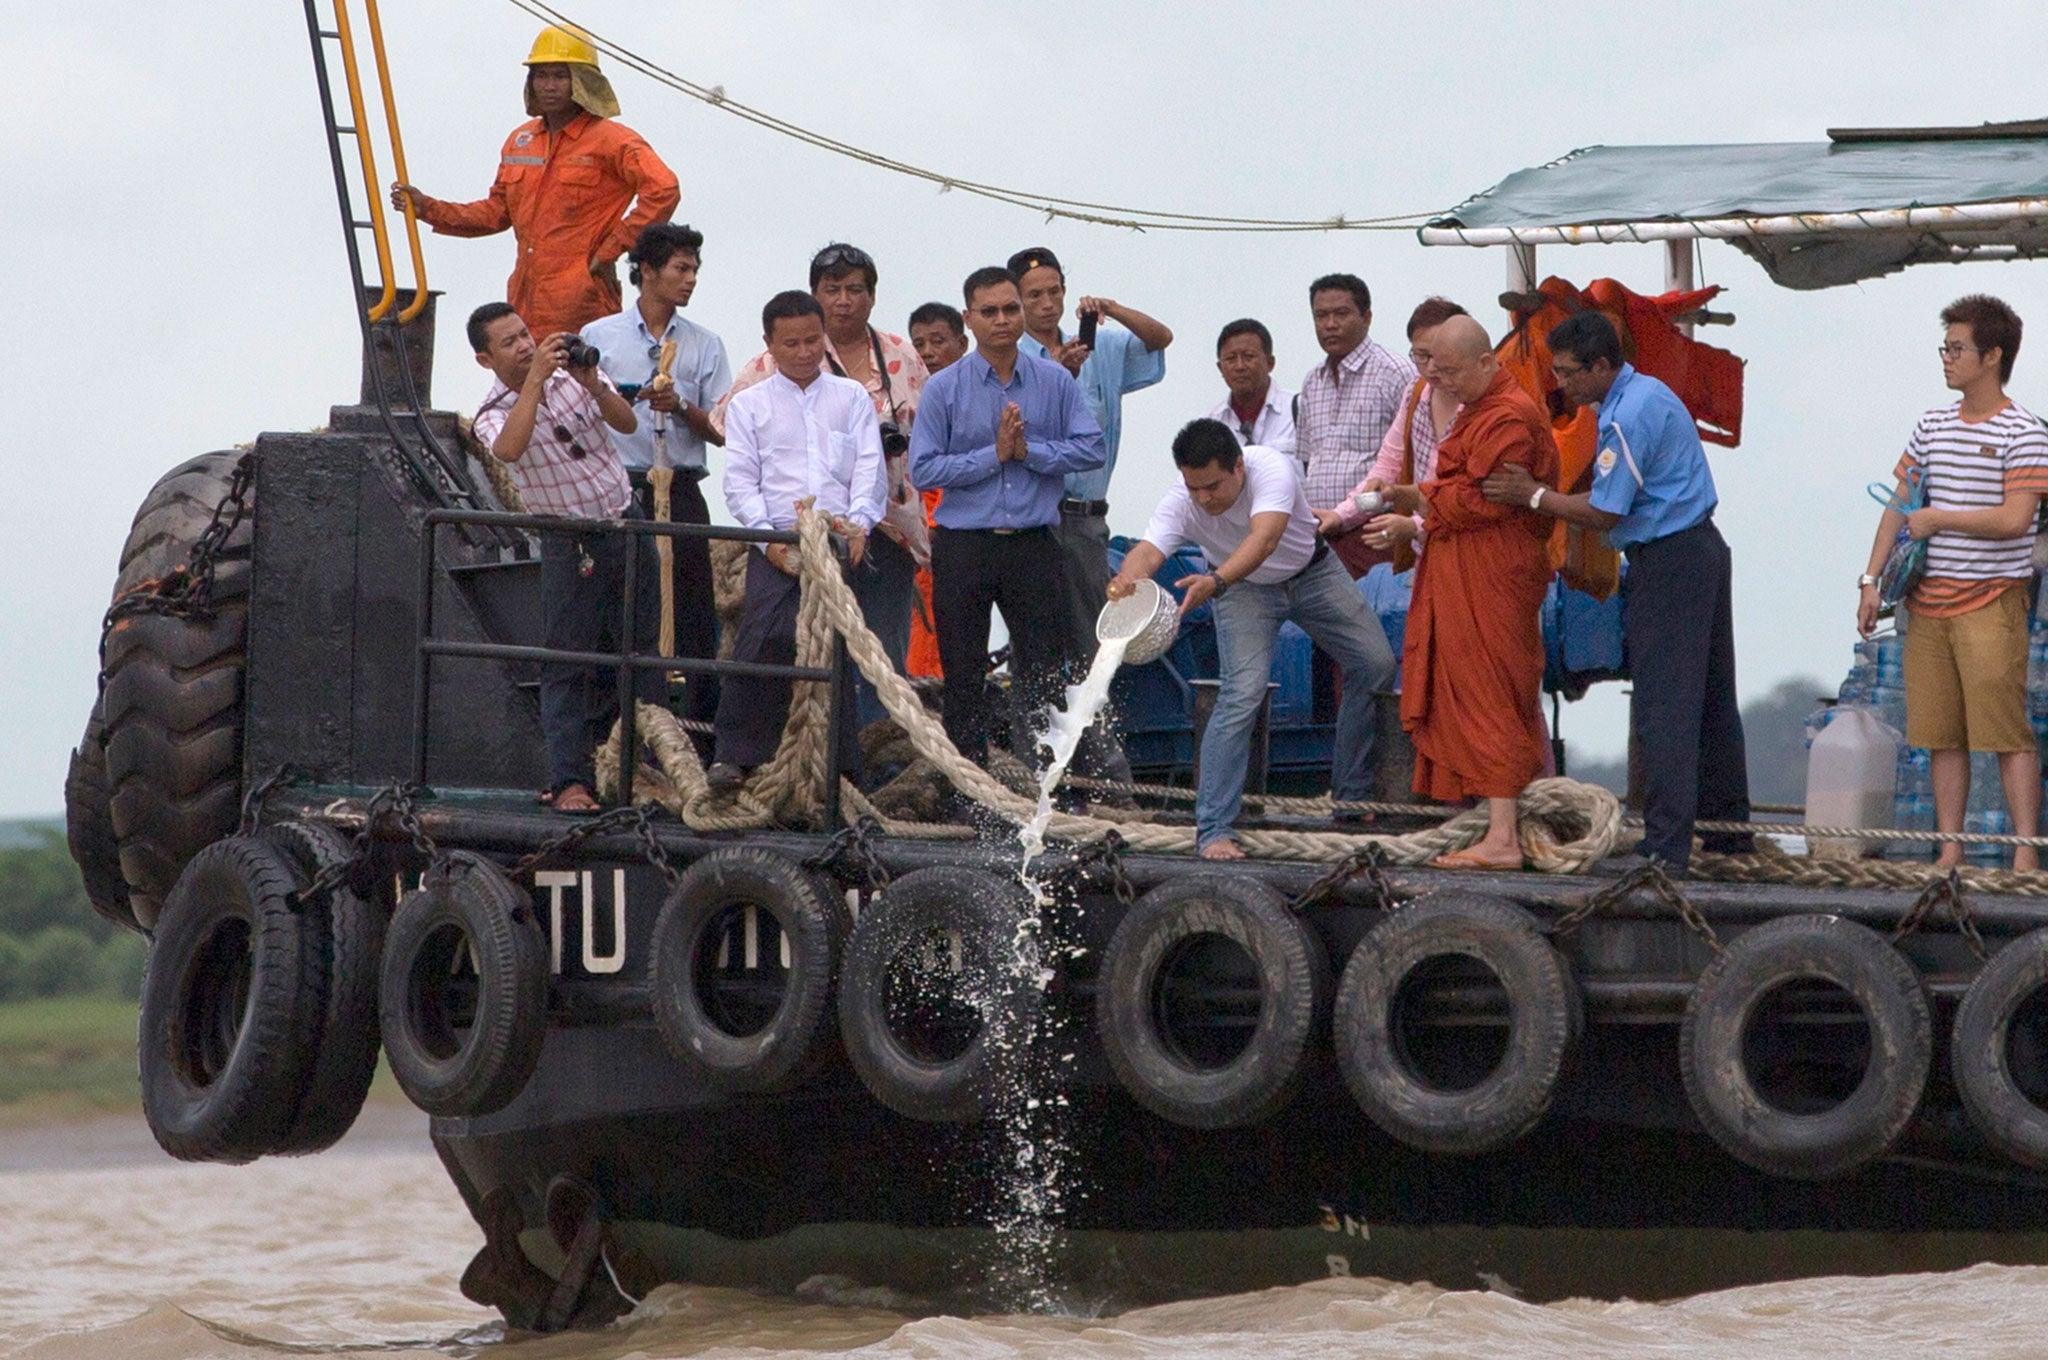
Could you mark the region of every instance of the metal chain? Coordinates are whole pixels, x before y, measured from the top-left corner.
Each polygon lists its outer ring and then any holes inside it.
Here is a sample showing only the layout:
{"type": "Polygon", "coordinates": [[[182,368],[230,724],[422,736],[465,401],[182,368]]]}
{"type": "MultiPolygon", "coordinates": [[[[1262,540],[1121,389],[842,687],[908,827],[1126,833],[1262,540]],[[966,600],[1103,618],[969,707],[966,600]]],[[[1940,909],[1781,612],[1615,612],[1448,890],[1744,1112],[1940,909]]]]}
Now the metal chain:
{"type": "Polygon", "coordinates": [[[104,684],[107,638],[120,620],[145,614],[157,614],[203,621],[212,617],[212,599],[218,555],[247,515],[247,498],[253,479],[253,453],[244,453],[236,464],[228,489],[216,506],[208,524],[189,549],[186,563],[171,569],[164,577],[122,597],[111,604],[103,617],[100,641],[101,679],[104,684]]]}
{"type": "Polygon", "coordinates": [[[1647,890],[1680,921],[1706,942],[1717,955],[1724,948],[1716,932],[1703,914],[1681,894],[1658,862],[1651,861],[1629,871],[1611,885],[1592,894],[1577,906],[1556,917],[1549,926],[1549,933],[1556,937],[1569,933],[1589,917],[1625,903],[1636,889],[1647,890]]]}
{"type": "Polygon", "coordinates": [[[1299,915],[1333,897],[1343,885],[1356,877],[1366,877],[1381,909],[1390,911],[1398,908],[1399,900],[1385,871],[1385,852],[1377,843],[1367,843],[1347,854],[1287,904],[1291,912],[1299,915]]]}
{"type": "Polygon", "coordinates": [[[379,818],[391,814],[410,838],[414,848],[436,865],[441,859],[433,841],[421,827],[415,802],[418,787],[395,781],[369,799],[362,827],[351,839],[347,857],[327,866],[317,873],[305,889],[290,895],[288,900],[294,911],[307,904],[325,899],[333,889],[346,883],[359,892],[365,887],[360,875],[368,868],[379,818]]]}
{"type": "Polygon", "coordinates": [[[1119,832],[1111,829],[1100,838],[1082,845],[1045,877],[1048,887],[1067,887],[1078,894],[1091,869],[1099,869],[1108,879],[1111,892],[1121,906],[1128,908],[1135,903],[1137,893],[1121,859],[1127,843],[1119,832]]]}
{"type": "Polygon", "coordinates": [[[834,833],[823,848],[803,861],[805,867],[830,874],[842,880],[851,879],[871,893],[883,890],[890,881],[891,876],[873,843],[873,838],[887,833],[880,821],[871,814],[863,813],[847,826],[834,833]]]}
{"type": "Polygon", "coordinates": [[[509,872],[515,879],[530,874],[543,862],[605,833],[628,828],[638,837],[642,859],[661,874],[668,886],[673,887],[680,876],[653,830],[651,809],[644,805],[612,809],[580,823],[545,841],[510,867],[509,872]]]}
{"type": "Polygon", "coordinates": [[[1989,952],[1974,918],[1974,913],[1963,893],[1958,870],[1952,867],[1945,876],[1930,883],[1923,889],[1889,937],[1894,944],[1921,927],[1933,916],[1937,908],[1945,906],[1960,935],[1980,962],[1989,959],[1989,952]]]}
{"type": "Polygon", "coordinates": [[[268,796],[278,788],[294,781],[298,776],[295,767],[288,762],[279,766],[275,772],[249,789],[242,802],[237,834],[243,836],[252,835],[259,827],[264,803],[268,796]]]}

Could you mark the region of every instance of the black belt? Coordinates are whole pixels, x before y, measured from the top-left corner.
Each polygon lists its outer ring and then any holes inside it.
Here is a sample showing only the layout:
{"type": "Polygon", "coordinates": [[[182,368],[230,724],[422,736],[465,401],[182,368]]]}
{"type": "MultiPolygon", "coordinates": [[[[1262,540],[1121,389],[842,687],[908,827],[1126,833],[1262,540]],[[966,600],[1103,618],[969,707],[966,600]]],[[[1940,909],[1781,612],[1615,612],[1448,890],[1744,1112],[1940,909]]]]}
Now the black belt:
{"type": "Polygon", "coordinates": [[[1034,526],[1022,528],[958,528],[939,525],[936,531],[954,534],[982,534],[1007,537],[1016,536],[1049,535],[1052,526],[1034,526]]]}
{"type": "Polygon", "coordinates": [[[1315,540],[1315,545],[1310,559],[1302,568],[1287,579],[1290,583],[1299,579],[1320,564],[1330,552],[1329,543],[1319,535],[1315,540]]]}
{"type": "MultiPolygon", "coordinates": [[[[636,489],[650,488],[651,484],[648,470],[628,468],[627,472],[631,486],[636,489]]],[[[702,481],[708,474],[708,469],[699,469],[678,467],[671,469],[679,479],[686,479],[693,482],[702,481]]]]}
{"type": "Polygon", "coordinates": [[[1106,516],[1108,505],[1107,500],[1085,500],[1073,498],[1063,498],[1058,505],[1062,515],[1088,516],[1101,517],[1106,516]]]}
{"type": "Polygon", "coordinates": [[[1620,550],[1624,555],[1631,555],[1638,550],[1688,534],[1704,528],[1709,529],[1714,528],[1712,512],[1685,528],[1648,540],[1628,545],[1620,550]]]}

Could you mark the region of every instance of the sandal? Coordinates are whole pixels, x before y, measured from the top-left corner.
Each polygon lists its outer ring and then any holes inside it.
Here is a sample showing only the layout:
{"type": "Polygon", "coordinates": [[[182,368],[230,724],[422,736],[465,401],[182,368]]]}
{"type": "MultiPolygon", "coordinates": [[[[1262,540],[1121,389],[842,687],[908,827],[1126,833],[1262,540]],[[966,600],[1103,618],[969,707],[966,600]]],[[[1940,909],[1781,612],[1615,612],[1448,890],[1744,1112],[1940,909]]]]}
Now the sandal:
{"type": "Polygon", "coordinates": [[[1448,853],[1430,862],[1429,867],[1439,869],[1491,871],[1498,872],[1519,872],[1524,866],[1520,859],[1512,864],[1494,862],[1477,855],[1469,848],[1448,853]]]}
{"type": "Polygon", "coordinates": [[[600,805],[585,785],[579,782],[566,785],[555,791],[549,805],[558,813],[569,815],[592,815],[601,811],[600,805]]]}

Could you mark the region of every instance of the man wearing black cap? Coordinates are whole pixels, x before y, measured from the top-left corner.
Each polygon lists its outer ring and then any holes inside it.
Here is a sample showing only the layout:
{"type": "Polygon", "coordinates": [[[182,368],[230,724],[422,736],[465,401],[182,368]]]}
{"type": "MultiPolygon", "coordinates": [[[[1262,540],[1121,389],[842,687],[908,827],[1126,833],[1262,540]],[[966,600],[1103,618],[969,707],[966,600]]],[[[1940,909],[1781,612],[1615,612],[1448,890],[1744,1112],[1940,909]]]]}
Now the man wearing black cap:
{"type": "MultiPolygon", "coordinates": [[[[1063,267],[1051,250],[1036,246],[1013,254],[1006,266],[1019,280],[1026,330],[1019,351],[1053,359],[1075,376],[1089,410],[1101,428],[1105,460],[1101,468],[1067,476],[1056,533],[1065,575],[1069,657],[1083,671],[1092,663],[1096,647],[1095,622],[1102,607],[1110,574],[1108,562],[1107,492],[1120,445],[1122,397],[1161,381],[1165,371],[1164,351],[1173,341],[1173,332],[1155,318],[1106,298],[1086,295],[1078,299],[1079,334],[1069,337],[1061,330],[1066,297],[1063,267]]],[[[1122,782],[1130,781],[1129,765],[1119,745],[1105,730],[1091,733],[1077,757],[1078,769],[1122,782]]]]}

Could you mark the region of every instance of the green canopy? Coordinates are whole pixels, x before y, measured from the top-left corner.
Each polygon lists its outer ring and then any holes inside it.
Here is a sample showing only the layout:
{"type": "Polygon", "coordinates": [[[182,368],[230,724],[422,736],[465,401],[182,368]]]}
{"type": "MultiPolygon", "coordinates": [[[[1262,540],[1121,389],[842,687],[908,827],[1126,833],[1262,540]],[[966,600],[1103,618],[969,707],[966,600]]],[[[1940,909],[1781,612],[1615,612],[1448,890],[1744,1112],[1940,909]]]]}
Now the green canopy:
{"type": "Polygon", "coordinates": [[[1526,245],[1723,238],[1757,260],[1778,284],[1794,288],[1824,288],[1898,271],[1908,264],[2048,254],[2048,127],[2029,123],[2027,137],[1989,128],[1837,134],[1832,142],[1588,148],[1512,175],[1420,229],[1424,245],[1526,245]]]}

